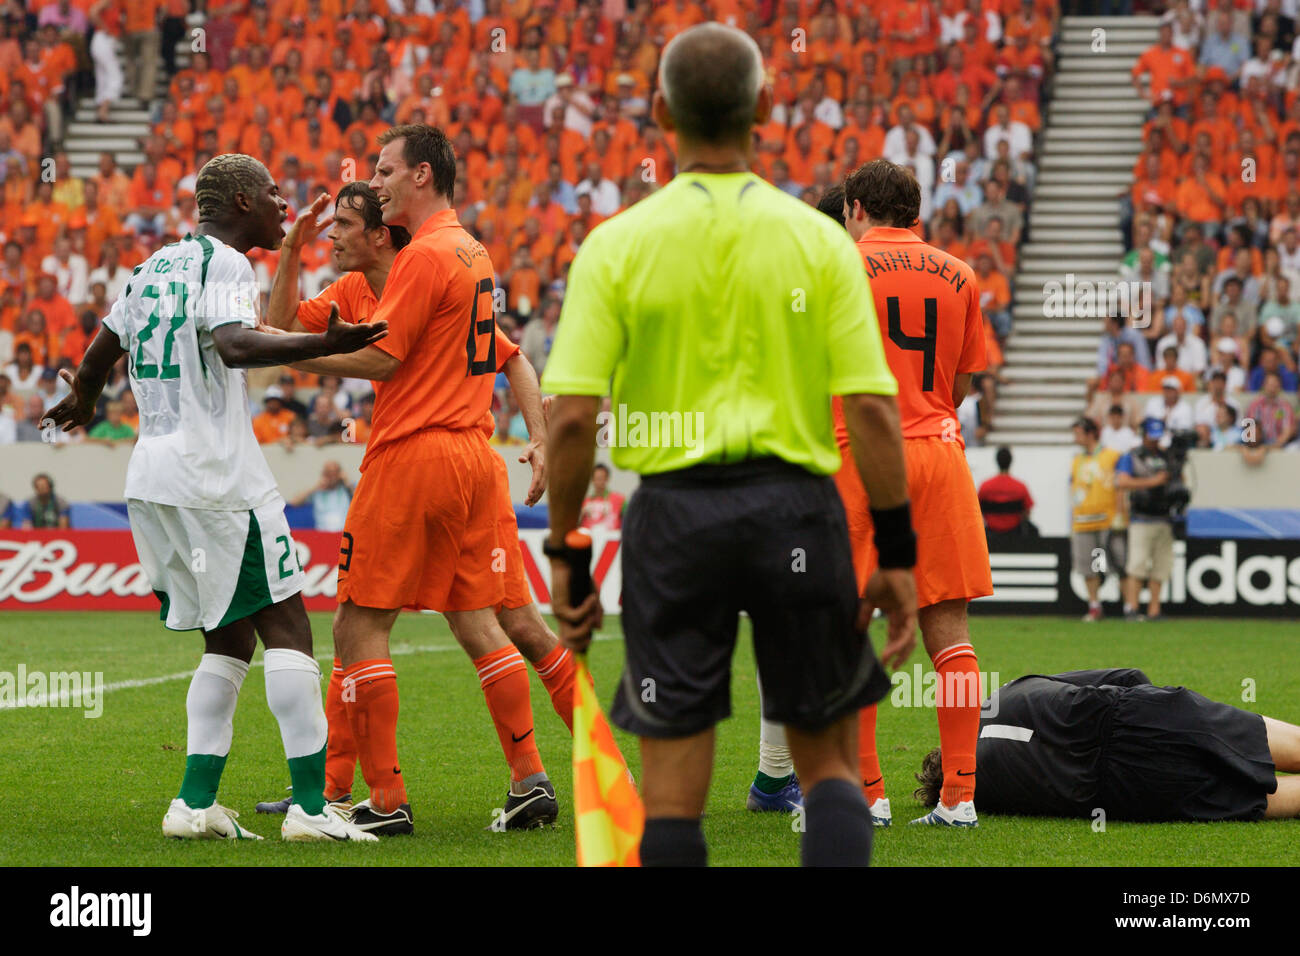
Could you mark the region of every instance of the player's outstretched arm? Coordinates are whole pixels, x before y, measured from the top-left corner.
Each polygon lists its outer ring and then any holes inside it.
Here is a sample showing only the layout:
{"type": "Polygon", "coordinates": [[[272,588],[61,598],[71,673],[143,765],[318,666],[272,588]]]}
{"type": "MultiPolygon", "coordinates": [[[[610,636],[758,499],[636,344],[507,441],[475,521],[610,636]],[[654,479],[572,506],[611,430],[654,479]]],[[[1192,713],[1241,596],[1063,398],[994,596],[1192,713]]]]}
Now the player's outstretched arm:
{"type": "Polygon", "coordinates": [[[265,323],[285,331],[307,331],[296,319],[299,300],[298,293],[301,251],[317,238],[333,221],[331,216],[322,222],[317,221],[330,203],[330,195],[323,193],[297,217],[289,229],[282,243],[276,271],[270,292],[265,323]]]}
{"type": "Polygon", "coordinates": [[[234,368],[264,367],[290,364],[319,357],[347,354],[363,349],[387,335],[387,322],[359,325],[341,322],[336,304],[332,309],[326,331],[320,334],[300,333],[270,334],[235,323],[228,323],[213,330],[213,341],[224,362],[234,368]]]}
{"type": "Polygon", "coordinates": [[[63,431],[88,424],[94,417],[95,408],[112,368],[125,353],[116,334],[102,325],[75,373],[61,368],[59,375],[69,387],[69,394],[47,412],[41,422],[52,421],[55,427],[63,431]]]}
{"type": "Polygon", "coordinates": [[[546,419],[538,377],[532,364],[522,352],[518,352],[507,361],[503,369],[525,422],[530,440],[525,453],[519,457],[519,462],[531,464],[532,476],[525,503],[531,507],[539,500],[546,487],[546,467],[545,448],[548,437],[546,419]]]}

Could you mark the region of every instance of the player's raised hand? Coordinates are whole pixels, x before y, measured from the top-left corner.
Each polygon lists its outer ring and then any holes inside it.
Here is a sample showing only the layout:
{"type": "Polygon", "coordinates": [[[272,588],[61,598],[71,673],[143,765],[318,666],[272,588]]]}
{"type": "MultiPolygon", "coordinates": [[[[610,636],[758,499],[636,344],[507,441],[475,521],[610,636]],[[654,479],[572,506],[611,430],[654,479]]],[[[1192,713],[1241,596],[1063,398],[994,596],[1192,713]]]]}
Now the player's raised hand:
{"type": "Polygon", "coordinates": [[[545,443],[540,441],[530,441],[524,454],[519,457],[519,462],[530,464],[532,471],[532,476],[525,503],[530,507],[539,501],[546,487],[545,443]]]}
{"type": "Polygon", "coordinates": [[[52,422],[54,426],[65,432],[75,427],[87,424],[94,418],[95,404],[93,400],[87,401],[79,381],[67,368],[59,370],[59,375],[69,387],[69,393],[43,416],[40,425],[45,428],[46,422],[52,422]]]}
{"type": "Polygon", "coordinates": [[[361,323],[355,324],[342,321],[337,303],[331,301],[331,309],[324,337],[330,354],[343,354],[355,352],[387,336],[387,322],[361,323]]]}
{"type": "Polygon", "coordinates": [[[889,628],[887,643],[880,653],[880,659],[888,669],[895,670],[906,662],[915,646],[915,634],[918,620],[915,582],[912,568],[902,569],[877,569],[869,580],[861,602],[858,621],[859,630],[866,631],[876,608],[880,608],[888,618],[889,628]]]}
{"type": "Polygon", "coordinates": [[[334,222],[332,215],[321,221],[317,221],[332,200],[327,193],[321,193],[307,209],[301,211],[287,232],[282,244],[283,248],[290,251],[299,251],[314,242],[324,230],[334,222]]]}

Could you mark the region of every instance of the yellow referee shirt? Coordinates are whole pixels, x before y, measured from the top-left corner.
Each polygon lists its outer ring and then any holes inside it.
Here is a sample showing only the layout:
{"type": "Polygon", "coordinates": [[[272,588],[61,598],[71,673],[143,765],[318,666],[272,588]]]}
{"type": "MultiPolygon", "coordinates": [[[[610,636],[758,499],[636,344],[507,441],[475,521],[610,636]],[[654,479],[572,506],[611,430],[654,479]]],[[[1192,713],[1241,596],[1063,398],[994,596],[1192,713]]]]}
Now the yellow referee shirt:
{"type": "Polygon", "coordinates": [[[683,173],[655,193],[592,230],[572,263],[562,314],[541,383],[551,393],[612,397],[611,410],[600,415],[598,442],[610,447],[615,466],[645,474],[760,457],[778,457],[819,474],[833,474],[841,464],[832,429],[830,396],[861,393],[896,394],[897,386],[886,361],[873,303],[860,258],[848,233],[831,219],[751,173],[683,173]]]}

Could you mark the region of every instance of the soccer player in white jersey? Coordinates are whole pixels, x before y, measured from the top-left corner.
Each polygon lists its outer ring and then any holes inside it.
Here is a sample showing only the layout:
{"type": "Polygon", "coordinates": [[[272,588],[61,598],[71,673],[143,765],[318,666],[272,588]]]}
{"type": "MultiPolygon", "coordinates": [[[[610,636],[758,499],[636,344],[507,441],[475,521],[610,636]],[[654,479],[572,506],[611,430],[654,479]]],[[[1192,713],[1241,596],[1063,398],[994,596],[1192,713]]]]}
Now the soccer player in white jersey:
{"type": "Polygon", "coordinates": [[[256,331],[258,288],[246,251],[280,246],[287,207],[266,167],[248,155],[226,153],[209,161],[198,174],[196,189],[199,223],[194,234],[159,250],[136,269],[75,373],[61,372],[71,391],[46,417],[63,430],[90,422],[111,367],[125,354],[129,356],[131,387],[140,408],[140,434],[128,467],[125,494],[136,550],[162,606],[161,618],[170,630],[202,630],[206,648],[187,693],[187,759],[183,784],[162,821],[165,836],[195,839],[261,839],[235,822],[238,814],[216,803],[218,784],[231,746],[233,713],[258,637],[263,641],[267,703],[279,724],[294,787],[294,801],[281,828],[284,840],[374,841],[322,798],[327,728],[309,623],[301,595],[302,577],[278,488],[251,429],[244,369],[355,351],[385,336],[384,324],[350,325],[332,318],[324,334],[274,335],[256,331]]]}

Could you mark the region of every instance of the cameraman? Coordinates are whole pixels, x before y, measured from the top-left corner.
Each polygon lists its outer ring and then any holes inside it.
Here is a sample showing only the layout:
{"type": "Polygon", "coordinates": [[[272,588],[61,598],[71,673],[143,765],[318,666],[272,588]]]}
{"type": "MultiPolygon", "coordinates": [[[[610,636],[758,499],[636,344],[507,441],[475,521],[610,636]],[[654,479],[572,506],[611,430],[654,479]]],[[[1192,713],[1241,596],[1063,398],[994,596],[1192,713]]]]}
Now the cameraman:
{"type": "Polygon", "coordinates": [[[1143,443],[1121,457],[1115,467],[1115,485],[1117,489],[1130,491],[1131,520],[1128,539],[1127,577],[1123,583],[1125,620],[1141,620],[1137,612],[1137,599],[1141,581],[1145,579],[1151,589],[1147,620],[1157,620],[1161,617],[1160,595],[1161,587],[1171,574],[1174,539],[1172,509],[1166,487],[1172,479],[1177,480],[1181,475],[1181,462],[1177,466],[1177,474],[1171,474],[1170,454],[1159,446],[1165,431],[1165,424],[1159,418],[1148,418],[1143,422],[1143,443]]]}

